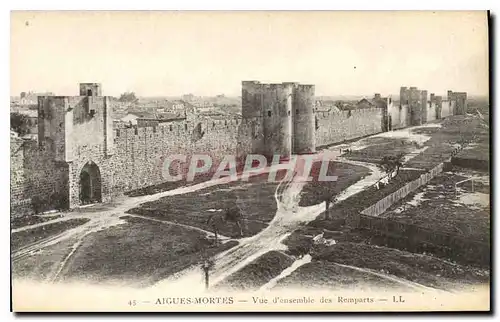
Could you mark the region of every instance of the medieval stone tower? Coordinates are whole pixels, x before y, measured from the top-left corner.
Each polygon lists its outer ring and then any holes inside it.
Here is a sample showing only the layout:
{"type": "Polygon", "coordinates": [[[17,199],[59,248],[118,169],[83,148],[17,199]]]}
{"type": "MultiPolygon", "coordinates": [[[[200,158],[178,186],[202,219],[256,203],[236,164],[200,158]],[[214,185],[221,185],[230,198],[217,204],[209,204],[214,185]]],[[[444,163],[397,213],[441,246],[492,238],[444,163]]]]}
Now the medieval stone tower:
{"type": "Polygon", "coordinates": [[[40,147],[46,150],[60,169],[64,169],[66,179],[64,183],[65,187],[59,187],[58,191],[62,194],[67,194],[67,200],[70,206],[93,202],[102,202],[103,197],[108,195],[107,191],[111,180],[107,171],[103,171],[114,152],[112,109],[110,105],[109,97],[101,96],[101,85],[96,83],[81,83],[80,87],[79,96],[52,96],[38,97],[38,134],[40,147]]]}
{"type": "Polygon", "coordinates": [[[447,95],[449,101],[452,102],[452,111],[453,115],[465,115],[467,110],[467,93],[465,92],[454,92],[450,90],[448,90],[447,95]]]}
{"type": "Polygon", "coordinates": [[[264,133],[258,144],[254,145],[252,153],[262,154],[269,157],[275,155],[287,158],[292,154],[309,153],[315,152],[315,142],[314,85],[303,85],[293,82],[278,84],[262,84],[256,81],[242,81],[242,115],[244,120],[260,119],[258,132],[264,133]]]}
{"type": "Polygon", "coordinates": [[[417,126],[423,124],[427,122],[427,110],[428,94],[427,90],[420,90],[416,87],[400,87],[400,107],[405,108],[406,110],[406,119],[405,124],[409,126],[417,126]]]}

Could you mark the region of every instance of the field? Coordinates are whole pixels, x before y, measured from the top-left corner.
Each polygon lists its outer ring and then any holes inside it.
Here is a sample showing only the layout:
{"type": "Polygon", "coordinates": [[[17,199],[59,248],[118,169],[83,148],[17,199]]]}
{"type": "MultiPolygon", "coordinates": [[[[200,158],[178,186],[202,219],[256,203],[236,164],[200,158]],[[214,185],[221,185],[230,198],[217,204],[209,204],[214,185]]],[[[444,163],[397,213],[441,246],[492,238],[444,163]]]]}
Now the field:
{"type": "Polygon", "coordinates": [[[463,180],[468,177],[449,172],[438,176],[430,181],[428,185],[419,189],[391,207],[382,217],[413,224],[430,229],[463,236],[467,238],[480,241],[489,242],[490,238],[489,185],[476,180],[474,184],[474,192],[472,192],[471,182],[465,182],[459,186],[457,194],[455,194],[455,183],[463,180]]]}
{"type": "MultiPolygon", "coordinates": [[[[138,218],[123,217],[127,223],[89,234],[83,239],[67,262],[58,276],[58,280],[94,283],[121,283],[131,286],[145,286],[150,285],[172,274],[190,266],[200,263],[206,258],[235,245],[236,241],[230,241],[217,247],[213,247],[212,242],[201,232],[167,224],[162,224],[138,218]]],[[[52,262],[47,261],[46,265],[52,266],[52,262]]],[[[36,279],[38,276],[30,276],[36,279]]]]}
{"type": "Polygon", "coordinates": [[[396,283],[388,281],[380,277],[337,265],[326,261],[314,261],[304,265],[287,277],[278,282],[275,289],[279,290],[283,290],[291,288],[298,288],[308,290],[355,290],[356,292],[369,291],[373,291],[401,289],[402,287],[396,283]]]}
{"type": "Polygon", "coordinates": [[[230,276],[230,277],[216,285],[214,289],[231,289],[251,291],[258,289],[280,274],[281,272],[292,264],[294,260],[293,258],[281,252],[276,251],[272,251],[263,255],[240,270],[230,276]]]}
{"type": "MultiPolygon", "coordinates": [[[[235,206],[239,208],[242,216],[243,237],[252,236],[263,230],[274,217],[277,209],[274,195],[279,182],[269,182],[267,173],[250,178],[249,182],[235,181],[181,195],[165,197],[152,202],[147,202],[136,208],[129,210],[128,213],[192,226],[211,231],[211,227],[207,222],[209,216],[235,206]]],[[[312,181],[307,183],[302,192],[300,206],[321,203],[321,195],[325,193],[337,193],[369,173],[367,169],[363,167],[335,162],[330,162],[327,173],[329,175],[336,175],[339,180],[332,182],[322,182],[317,180],[321,163],[317,162],[313,164],[311,172],[312,181]]],[[[223,236],[232,237],[240,237],[236,224],[229,222],[221,228],[220,232],[223,236]]]]}
{"type": "MultiPolygon", "coordinates": [[[[383,156],[403,153],[412,157],[388,185],[377,190],[370,182],[358,193],[331,206],[329,220],[323,216],[310,217],[303,207],[293,211],[295,216],[278,217],[263,234],[256,236],[270,225],[277,212],[277,182],[269,182],[267,174],[252,177],[248,182],[240,180],[203,188],[193,186],[207,178],[190,184],[186,193],[178,194],[174,191],[166,196],[150,196],[155,193],[174,189],[181,185],[168,183],[144,188],[129,193],[146,202],[126,207],[126,198],[115,205],[91,207],[61,215],[73,218],[62,222],[44,224],[45,217],[14,220],[12,226],[28,228],[12,234],[13,251],[43,242],[51,237],[92,220],[79,234],[30,253],[13,261],[13,276],[58,281],[82,281],[90,283],[117,283],[143,287],[151,285],[187,268],[198,265],[205,259],[230,248],[217,272],[221,278],[215,289],[259,290],[262,286],[280,288],[300,285],[304,287],[375,289],[382,287],[392,289],[416,287],[412,283],[437,288],[448,289],[489,282],[489,269],[468,266],[424,253],[411,253],[394,244],[387,248],[369,232],[348,225],[352,217],[450,157],[462,137],[477,140],[469,147],[484,146],[484,133],[477,129],[476,121],[461,117],[452,117],[438,124],[375,136],[351,143],[358,148],[342,156],[362,163],[330,162],[327,173],[338,177],[337,181],[318,181],[319,163],[313,165],[313,180],[305,184],[300,194],[299,206],[312,208],[315,216],[321,208],[313,207],[371,174],[369,167],[380,162],[383,156]],[[234,223],[227,222],[219,228],[223,243],[216,247],[207,220],[211,215],[220,214],[233,207],[238,207],[242,219],[243,237],[234,223]],[[320,233],[337,244],[328,247],[314,244],[312,238],[320,233]],[[245,265],[233,274],[224,275],[224,269],[235,266],[246,260],[245,265]],[[291,234],[279,247],[267,244],[291,234]],[[281,226],[280,220],[294,218],[281,226]],[[41,226],[29,229],[33,223],[41,226]],[[299,262],[299,268],[289,270],[299,262]]],[[[456,198],[453,184],[469,176],[467,170],[456,168],[432,180],[428,186],[420,188],[395,204],[380,216],[488,242],[490,222],[488,204],[484,202],[484,196],[489,196],[489,181],[476,180],[474,194],[468,185],[462,185],[456,198]]]]}
{"type": "MultiPolygon", "coordinates": [[[[278,182],[267,182],[267,174],[252,178],[248,182],[236,181],[200,190],[195,192],[174,196],[164,197],[152,202],[143,203],[140,207],[129,210],[128,213],[192,226],[211,231],[211,227],[207,222],[210,215],[224,211],[229,208],[237,206],[240,210],[243,218],[242,228],[244,236],[252,236],[266,227],[268,222],[274,217],[276,210],[276,203],[274,195],[278,182]],[[258,200],[258,205],[254,202],[258,200]]],[[[232,237],[239,237],[239,231],[235,223],[228,222],[220,232],[223,236],[232,237]]]]}
{"type": "Polygon", "coordinates": [[[21,248],[58,234],[88,222],[88,219],[69,219],[71,220],[62,221],[55,223],[45,225],[34,228],[12,233],[11,238],[11,248],[13,252],[21,248]]]}
{"type": "MultiPolygon", "coordinates": [[[[300,201],[298,206],[310,206],[324,202],[324,196],[333,196],[338,194],[347,187],[360,180],[370,173],[369,169],[364,167],[345,163],[335,162],[331,162],[327,172],[328,177],[334,175],[338,177],[336,181],[317,181],[308,182],[303,188],[300,201]]],[[[313,168],[312,172],[316,172],[318,170],[313,168]]]]}
{"type": "MultiPolygon", "coordinates": [[[[465,285],[490,282],[488,270],[462,265],[429,255],[412,253],[397,249],[378,246],[369,244],[374,239],[368,234],[359,232],[346,225],[346,219],[373,204],[387,195],[420,176],[426,170],[430,169],[449,158],[460,137],[484,142],[484,130],[480,129],[477,120],[461,117],[454,117],[444,121],[442,127],[434,126],[425,127],[412,130],[412,134],[416,134],[417,142],[419,133],[430,137],[427,141],[421,143],[419,153],[403,166],[412,170],[403,170],[394,182],[380,190],[370,188],[335,205],[330,212],[332,217],[329,221],[321,217],[296,231],[284,242],[288,247],[288,253],[294,256],[312,254],[314,261],[301,267],[277,284],[291,285],[312,281],[313,286],[330,285],[335,288],[342,283],[330,276],[341,269],[332,262],[379,271],[429,286],[438,288],[459,287],[462,280],[465,285]],[[325,238],[333,239],[338,243],[321,252],[312,244],[312,238],[323,231],[325,238]]],[[[454,183],[466,178],[464,169],[455,168],[453,173],[448,171],[434,179],[428,186],[416,191],[397,203],[381,216],[398,220],[402,219],[428,228],[462,235],[479,240],[489,241],[490,218],[488,209],[489,184],[475,181],[475,193],[472,195],[470,184],[461,187],[458,198],[455,198],[454,183]],[[483,208],[478,205],[475,197],[482,197],[483,208]]],[[[383,156],[406,152],[410,145],[397,138],[383,137],[373,137],[369,139],[374,145],[365,147],[346,155],[350,159],[375,163],[383,156]]],[[[368,142],[365,138],[358,146],[368,142]]],[[[484,172],[478,176],[489,176],[484,172]]]]}
{"type": "Polygon", "coordinates": [[[57,215],[51,216],[41,216],[35,215],[29,216],[15,217],[11,219],[11,229],[16,229],[21,227],[26,226],[32,225],[45,222],[51,220],[58,218],[61,218],[61,216],[56,214],[57,215]]]}
{"type": "Polygon", "coordinates": [[[378,190],[374,187],[370,187],[365,190],[334,205],[330,210],[331,220],[324,220],[322,215],[308,225],[310,226],[325,229],[335,230],[339,228],[338,224],[341,223],[343,224],[346,218],[358,213],[364,209],[370,206],[387,195],[397,190],[408,182],[418,178],[422,172],[420,171],[413,171],[401,170],[399,175],[388,185],[378,190]]]}
{"type": "Polygon", "coordinates": [[[441,289],[455,289],[481,283],[489,283],[489,271],[460,265],[422,254],[415,254],[395,249],[360,243],[346,242],[340,242],[334,246],[326,247],[317,246],[312,251],[312,262],[301,267],[289,276],[280,281],[276,286],[295,286],[299,285],[312,288],[328,288],[333,289],[343,287],[363,288],[365,283],[368,286],[388,288],[402,286],[371,274],[360,274],[360,269],[365,269],[386,276],[392,276],[429,287],[441,289]],[[356,277],[356,273],[362,276],[356,277]]]}

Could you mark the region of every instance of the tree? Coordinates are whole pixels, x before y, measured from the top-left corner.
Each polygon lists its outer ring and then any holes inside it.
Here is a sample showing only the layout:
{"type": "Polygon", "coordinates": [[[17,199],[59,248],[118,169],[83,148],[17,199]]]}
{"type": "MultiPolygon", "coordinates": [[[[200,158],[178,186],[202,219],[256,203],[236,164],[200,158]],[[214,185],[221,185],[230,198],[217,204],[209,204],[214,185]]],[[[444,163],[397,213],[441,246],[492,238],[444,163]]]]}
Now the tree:
{"type": "Polygon", "coordinates": [[[389,176],[389,178],[393,178],[399,174],[399,170],[402,166],[404,161],[404,155],[405,154],[401,153],[395,156],[384,156],[381,161],[381,166],[385,173],[386,172],[389,176]],[[394,176],[391,175],[395,172],[394,176]]]}
{"type": "Polygon", "coordinates": [[[121,102],[136,102],[139,100],[136,97],[134,92],[126,92],[122,94],[118,100],[121,102]]]}
{"type": "Polygon", "coordinates": [[[20,136],[23,135],[30,133],[30,128],[32,124],[30,123],[32,123],[27,115],[16,112],[12,112],[10,118],[10,125],[11,129],[18,133],[20,136]]]}
{"type": "Polygon", "coordinates": [[[234,207],[227,209],[224,213],[220,214],[216,214],[210,215],[206,223],[211,227],[213,232],[215,236],[215,244],[218,245],[218,237],[219,233],[223,227],[227,225],[228,221],[234,223],[239,229],[239,234],[241,238],[243,235],[243,231],[241,225],[241,213],[238,207],[234,207]]]}

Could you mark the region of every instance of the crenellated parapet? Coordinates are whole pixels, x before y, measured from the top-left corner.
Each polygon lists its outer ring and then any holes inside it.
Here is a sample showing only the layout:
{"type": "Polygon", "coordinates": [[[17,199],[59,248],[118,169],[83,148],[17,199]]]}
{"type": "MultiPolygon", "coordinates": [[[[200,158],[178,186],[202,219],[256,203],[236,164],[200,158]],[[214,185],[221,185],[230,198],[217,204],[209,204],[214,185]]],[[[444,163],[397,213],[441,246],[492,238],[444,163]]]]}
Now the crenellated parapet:
{"type": "Polygon", "coordinates": [[[198,154],[210,155],[214,163],[213,168],[224,156],[231,155],[240,159],[251,153],[262,154],[266,156],[279,155],[286,158],[294,154],[313,153],[320,147],[396,129],[421,124],[452,115],[465,114],[467,107],[467,93],[449,91],[445,98],[414,87],[401,87],[399,105],[394,103],[391,96],[382,96],[379,92],[370,100],[363,99],[363,108],[345,106],[316,109],[315,86],[293,82],[266,84],[255,81],[242,81],[242,107],[241,116],[200,116],[190,113],[190,117],[155,123],[151,126],[133,126],[113,121],[111,98],[103,95],[101,85],[97,83],[80,83],[79,96],[39,96],[38,101],[38,142],[13,138],[11,144],[11,209],[26,209],[33,197],[50,201],[54,194],[62,196],[71,208],[87,202],[108,201],[111,197],[126,191],[163,182],[164,160],[173,155],[185,155],[188,161],[175,167],[178,173],[185,172],[192,156],[198,154]]]}

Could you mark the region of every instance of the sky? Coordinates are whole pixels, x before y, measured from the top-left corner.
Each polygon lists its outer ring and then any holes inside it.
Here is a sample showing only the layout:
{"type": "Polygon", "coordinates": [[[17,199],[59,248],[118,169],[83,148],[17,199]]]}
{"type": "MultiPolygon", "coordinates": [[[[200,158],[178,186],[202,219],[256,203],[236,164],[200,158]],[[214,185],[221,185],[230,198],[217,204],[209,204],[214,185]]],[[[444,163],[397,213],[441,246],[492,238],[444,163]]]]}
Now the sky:
{"type": "Polygon", "coordinates": [[[438,95],[445,95],[447,90],[465,91],[472,95],[488,95],[488,33],[486,12],[439,12],[334,12],[330,11],[286,12],[107,12],[11,12],[11,95],[16,96],[23,91],[49,91],[59,95],[78,95],[78,82],[101,82],[103,95],[117,96],[126,91],[133,91],[139,96],[173,96],[189,93],[205,96],[224,94],[230,96],[241,95],[241,80],[249,80],[276,83],[292,81],[316,85],[316,96],[365,95],[376,93],[397,95],[401,86],[416,86],[438,95]]]}

